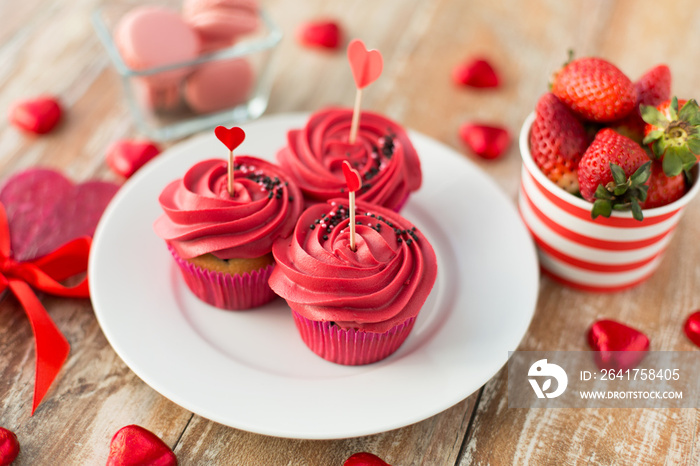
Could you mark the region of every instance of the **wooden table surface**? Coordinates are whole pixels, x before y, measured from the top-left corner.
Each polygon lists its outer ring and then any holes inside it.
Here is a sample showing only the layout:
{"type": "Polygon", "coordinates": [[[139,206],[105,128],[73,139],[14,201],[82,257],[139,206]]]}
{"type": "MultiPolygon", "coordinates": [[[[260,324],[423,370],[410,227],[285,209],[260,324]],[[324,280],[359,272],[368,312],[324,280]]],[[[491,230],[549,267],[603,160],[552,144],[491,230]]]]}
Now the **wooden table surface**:
{"type": "MultiPolygon", "coordinates": [[[[71,344],[71,355],[35,416],[30,417],[34,369],[33,336],[26,316],[12,296],[0,300],[0,425],[17,432],[22,449],[15,465],[99,465],[106,461],[111,436],[122,426],[136,423],[154,432],[172,447],[182,465],[341,465],[346,457],[358,451],[374,452],[393,465],[610,464],[700,464],[700,410],[688,409],[508,409],[506,401],[506,376],[503,369],[473,395],[443,412],[414,425],[368,437],[328,441],[306,441],[267,437],[225,427],[182,409],[147,386],[118,357],[107,342],[95,318],[89,301],[41,295],[41,300],[71,344]]],[[[300,22],[319,17],[341,18],[348,37],[358,37],[384,53],[385,69],[381,79],[364,93],[363,108],[379,111],[454,148],[486,171],[515,202],[521,163],[515,142],[500,161],[482,162],[466,152],[457,134],[460,123],[473,120],[501,123],[515,134],[547,86],[549,74],[565,61],[569,47],[581,55],[598,55],[608,58],[634,79],[657,63],[667,63],[673,72],[673,93],[683,97],[699,97],[700,4],[695,0],[664,2],[641,0],[355,0],[265,0],[266,5],[285,33],[267,114],[314,110],[334,102],[350,106],[355,92],[343,52],[326,53],[300,48],[293,35],[300,22]],[[460,60],[479,55],[487,56],[501,72],[504,84],[499,90],[480,91],[454,87],[449,72],[460,60]]],[[[4,113],[15,100],[47,92],[58,94],[67,107],[66,119],[56,131],[43,137],[29,137],[0,119],[0,181],[25,168],[40,165],[61,169],[76,181],[94,177],[118,180],[105,166],[104,150],[115,139],[138,135],[120,93],[120,82],[91,26],[89,16],[96,0],[3,0],[0,5],[0,108],[4,113]]],[[[688,208],[660,268],[651,280],[632,290],[610,295],[576,292],[543,277],[535,317],[519,348],[530,350],[586,350],[585,329],[599,317],[615,318],[645,330],[656,350],[697,350],[680,332],[685,317],[700,306],[700,246],[700,204],[696,198],[688,208]]]]}

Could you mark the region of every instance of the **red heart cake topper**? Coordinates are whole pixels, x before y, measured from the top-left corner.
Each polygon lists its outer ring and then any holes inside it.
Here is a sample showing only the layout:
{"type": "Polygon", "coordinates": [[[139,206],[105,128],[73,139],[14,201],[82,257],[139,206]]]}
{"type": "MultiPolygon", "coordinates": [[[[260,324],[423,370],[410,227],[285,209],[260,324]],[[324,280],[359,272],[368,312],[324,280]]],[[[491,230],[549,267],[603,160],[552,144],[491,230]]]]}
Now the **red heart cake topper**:
{"type": "Polygon", "coordinates": [[[354,192],[360,189],[362,185],[361,177],[357,170],[352,168],[349,162],[346,160],[344,160],[342,166],[343,173],[348,187],[349,192],[354,192]]]}
{"type": "Polygon", "coordinates": [[[349,192],[349,205],[350,217],[349,221],[350,231],[350,239],[349,246],[352,251],[356,251],[355,234],[355,193],[362,185],[360,174],[356,169],[353,169],[348,161],[344,160],[342,164],[342,168],[343,172],[349,192]]]}
{"type": "Polygon", "coordinates": [[[377,50],[367,50],[365,45],[360,39],[355,39],[348,45],[348,58],[356,85],[358,89],[362,89],[375,81],[381,75],[383,68],[383,59],[381,53],[377,50]]]}
{"type": "Polygon", "coordinates": [[[219,126],[215,128],[215,134],[218,139],[231,151],[235,150],[245,139],[245,132],[239,127],[233,127],[229,129],[223,126],[219,126]]]}

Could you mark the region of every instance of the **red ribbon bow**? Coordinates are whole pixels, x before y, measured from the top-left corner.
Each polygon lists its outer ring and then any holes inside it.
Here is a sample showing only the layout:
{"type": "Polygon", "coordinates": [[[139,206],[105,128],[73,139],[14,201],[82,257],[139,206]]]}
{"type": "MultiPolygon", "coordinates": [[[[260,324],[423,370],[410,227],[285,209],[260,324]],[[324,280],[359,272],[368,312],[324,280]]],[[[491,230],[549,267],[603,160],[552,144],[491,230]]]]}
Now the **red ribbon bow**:
{"type": "Polygon", "coordinates": [[[12,259],[9,226],[4,206],[0,202],[0,293],[8,288],[16,297],[24,309],[30,321],[35,340],[36,361],[34,395],[32,410],[32,415],[50,387],[68,356],[70,347],[66,339],[58,329],[37,297],[32,288],[57,296],[86,298],[90,295],[86,276],[76,286],[67,287],[58,282],[87,270],[87,262],[91,241],[90,237],[82,237],[74,240],[41,258],[25,262],[18,262],[12,259]]]}

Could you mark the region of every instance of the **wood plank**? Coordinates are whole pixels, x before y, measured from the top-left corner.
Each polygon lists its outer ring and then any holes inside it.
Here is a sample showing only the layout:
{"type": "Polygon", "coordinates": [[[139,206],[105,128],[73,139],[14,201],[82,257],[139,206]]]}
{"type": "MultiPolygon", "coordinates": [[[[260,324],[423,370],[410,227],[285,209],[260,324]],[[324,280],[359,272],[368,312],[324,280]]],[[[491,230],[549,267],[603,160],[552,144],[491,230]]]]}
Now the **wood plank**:
{"type": "Polygon", "coordinates": [[[458,455],[476,397],[472,396],[449,409],[420,423],[384,433],[352,439],[318,441],[285,439],[258,435],[226,427],[196,416],[192,420],[175,451],[181,464],[232,464],[244,466],[249,465],[342,465],[345,459],[357,452],[366,451],[376,454],[391,464],[398,465],[416,464],[435,465],[454,465],[458,455]]]}
{"type": "Polygon", "coordinates": [[[420,40],[424,32],[425,16],[431,17],[431,3],[418,0],[387,0],[380,2],[372,0],[359,0],[351,3],[315,0],[306,2],[285,2],[279,1],[269,4],[272,17],[281,25],[284,35],[277,57],[277,74],[270,100],[269,112],[314,111],[326,106],[339,105],[352,108],[355,94],[355,87],[347,60],[344,47],[336,53],[302,47],[295,38],[298,26],[304,22],[321,18],[341,18],[346,43],[353,38],[361,38],[370,49],[375,48],[381,50],[384,58],[384,70],[381,78],[363,93],[363,109],[383,110],[381,105],[376,103],[382,96],[394,89],[395,75],[403,70],[408,51],[405,44],[420,40]]]}

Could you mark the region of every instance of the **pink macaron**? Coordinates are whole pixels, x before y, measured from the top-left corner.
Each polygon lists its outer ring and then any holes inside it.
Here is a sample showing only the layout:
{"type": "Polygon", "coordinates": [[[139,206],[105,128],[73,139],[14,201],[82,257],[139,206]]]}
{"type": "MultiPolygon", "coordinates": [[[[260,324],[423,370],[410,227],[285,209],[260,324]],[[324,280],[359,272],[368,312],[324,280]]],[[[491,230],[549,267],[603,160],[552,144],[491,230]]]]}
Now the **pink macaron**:
{"type": "Polygon", "coordinates": [[[186,80],[184,90],[185,99],[190,108],[197,113],[210,113],[234,107],[245,102],[249,97],[254,84],[254,71],[251,65],[246,59],[237,58],[206,63],[197,68],[186,80]]]}
{"type": "MultiPolygon", "coordinates": [[[[142,70],[191,61],[198,56],[201,46],[199,36],[182,18],[177,12],[162,7],[142,6],[133,9],[123,16],[116,27],[115,36],[116,44],[126,64],[134,70],[142,70]]],[[[150,82],[174,81],[181,78],[190,71],[186,68],[168,71],[147,77],[150,82]]]]}
{"type": "Polygon", "coordinates": [[[209,52],[232,45],[239,37],[253,32],[259,27],[259,8],[257,0],[184,0],[182,14],[185,20],[200,36],[203,52],[209,52]]]}

